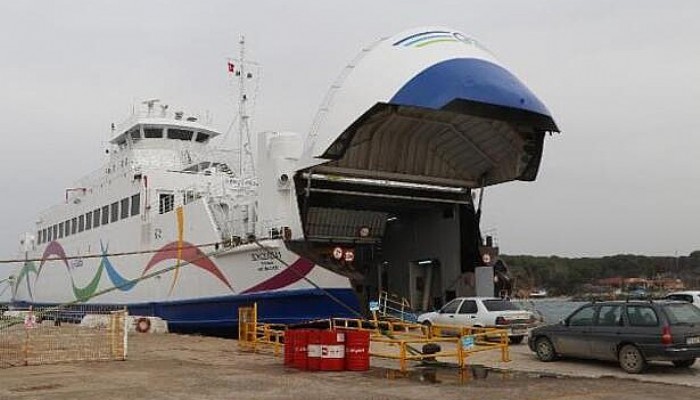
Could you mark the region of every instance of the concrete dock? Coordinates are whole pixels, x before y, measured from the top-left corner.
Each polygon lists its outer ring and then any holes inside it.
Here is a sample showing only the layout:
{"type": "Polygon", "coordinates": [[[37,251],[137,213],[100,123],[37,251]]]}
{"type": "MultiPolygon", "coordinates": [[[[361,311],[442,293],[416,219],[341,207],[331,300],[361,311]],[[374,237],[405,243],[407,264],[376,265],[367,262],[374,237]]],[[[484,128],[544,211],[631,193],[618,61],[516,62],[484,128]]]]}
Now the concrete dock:
{"type": "Polygon", "coordinates": [[[436,399],[444,400],[459,399],[628,399],[687,399],[697,397],[700,369],[696,366],[687,370],[678,370],[668,365],[654,365],[646,375],[631,376],[621,372],[616,364],[585,361],[563,361],[544,363],[537,361],[525,345],[512,346],[510,363],[501,363],[495,353],[484,353],[470,357],[469,365],[499,368],[506,372],[490,370],[487,376],[476,374],[461,380],[455,368],[417,368],[409,377],[396,373],[397,363],[387,360],[372,359],[372,370],[365,372],[305,372],[283,367],[281,359],[268,354],[239,353],[235,340],[207,337],[166,334],[142,335],[129,335],[129,353],[127,361],[93,362],[5,368],[0,369],[0,400],[30,399],[89,400],[126,399],[130,400],[161,399],[436,399]]]}

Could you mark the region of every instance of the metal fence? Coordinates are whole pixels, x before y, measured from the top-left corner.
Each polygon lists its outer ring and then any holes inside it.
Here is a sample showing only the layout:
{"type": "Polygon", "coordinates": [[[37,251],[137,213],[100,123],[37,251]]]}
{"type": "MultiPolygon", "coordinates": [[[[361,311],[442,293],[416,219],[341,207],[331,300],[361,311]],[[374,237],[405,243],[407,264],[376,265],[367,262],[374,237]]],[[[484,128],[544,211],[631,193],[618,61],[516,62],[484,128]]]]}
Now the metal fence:
{"type": "Polygon", "coordinates": [[[37,365],[63,362],[109,360],[125,360],[127,352],[127,312],[123,309],[80,305],[67,308],[45,308],[13,309],[0,312],[0,368],[16,366],[37,365]]]}

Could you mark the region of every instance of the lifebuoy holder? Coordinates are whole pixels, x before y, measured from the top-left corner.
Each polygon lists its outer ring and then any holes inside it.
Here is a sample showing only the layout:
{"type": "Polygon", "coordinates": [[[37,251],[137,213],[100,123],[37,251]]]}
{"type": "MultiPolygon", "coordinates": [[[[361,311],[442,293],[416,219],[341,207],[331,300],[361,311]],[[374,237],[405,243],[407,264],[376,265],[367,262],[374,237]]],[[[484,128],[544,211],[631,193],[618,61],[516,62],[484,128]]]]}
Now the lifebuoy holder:
{"type": "Polygon", "coordinates": [[[151,327],[151,323],[150,319],[144,317],[140,317],[136,322],[135,329],[137,332],[144,333],[149,332],[151,327]]]}

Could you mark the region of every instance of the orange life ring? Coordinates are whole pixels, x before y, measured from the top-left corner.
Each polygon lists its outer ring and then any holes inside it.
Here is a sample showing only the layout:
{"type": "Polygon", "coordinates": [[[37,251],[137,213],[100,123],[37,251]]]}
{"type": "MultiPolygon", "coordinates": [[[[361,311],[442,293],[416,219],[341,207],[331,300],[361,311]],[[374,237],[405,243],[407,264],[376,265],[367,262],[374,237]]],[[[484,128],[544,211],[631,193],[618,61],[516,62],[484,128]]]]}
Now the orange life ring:
{"type": "Polygon", "coordinates": [[[137,332],[144,333],[149,332],[151,325],[151,321],[147,318],[142,317],[137,320],[136,324],[135,329],[137,332]]]}

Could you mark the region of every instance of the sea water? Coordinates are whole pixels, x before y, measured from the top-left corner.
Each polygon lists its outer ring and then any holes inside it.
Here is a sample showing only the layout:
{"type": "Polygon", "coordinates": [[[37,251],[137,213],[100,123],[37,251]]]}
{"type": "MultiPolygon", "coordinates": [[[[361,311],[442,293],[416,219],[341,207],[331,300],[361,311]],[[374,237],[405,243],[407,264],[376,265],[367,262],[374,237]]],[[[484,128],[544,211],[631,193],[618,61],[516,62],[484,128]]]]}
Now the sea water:
{"type": "Polygon", "coordinates": [[[544,318],[544,324],[554,324],[570,315],[575,310],[587,302],[571,301],[565,298],[546,298],[542,299],[516,300],[513,301],[525,309],[538,311],[544,318]]]}

